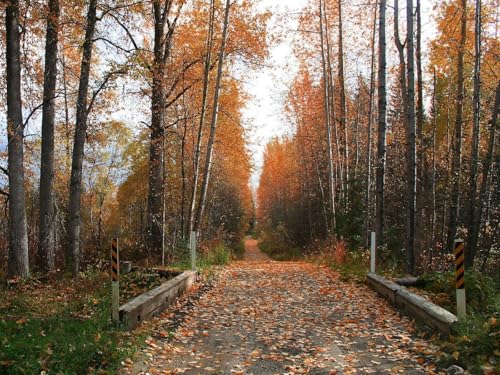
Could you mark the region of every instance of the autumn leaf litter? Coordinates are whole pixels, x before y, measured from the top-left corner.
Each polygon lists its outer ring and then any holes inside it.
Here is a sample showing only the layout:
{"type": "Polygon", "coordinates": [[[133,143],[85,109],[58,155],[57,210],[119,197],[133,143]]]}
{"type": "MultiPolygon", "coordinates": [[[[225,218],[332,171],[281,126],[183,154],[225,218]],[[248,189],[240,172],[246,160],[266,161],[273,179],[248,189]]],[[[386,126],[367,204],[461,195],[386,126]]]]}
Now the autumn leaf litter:
{"type": "Polygon", "coordinates": [[[415,336],[414,325],[366,287],[340,281],[338,275],[327,268],[301,262],[244,261],[235,263],[219,272],[217,282],[212,286],[183,298],[153,322],[154,330],[146,340],[146,348],[135,358],[126,360],[122,372],[126,374],[197,374],[201,373],[246,374],[351,374],[355,373],[420,374],[438,374],[434,363],[439,348],[415,336]]]}

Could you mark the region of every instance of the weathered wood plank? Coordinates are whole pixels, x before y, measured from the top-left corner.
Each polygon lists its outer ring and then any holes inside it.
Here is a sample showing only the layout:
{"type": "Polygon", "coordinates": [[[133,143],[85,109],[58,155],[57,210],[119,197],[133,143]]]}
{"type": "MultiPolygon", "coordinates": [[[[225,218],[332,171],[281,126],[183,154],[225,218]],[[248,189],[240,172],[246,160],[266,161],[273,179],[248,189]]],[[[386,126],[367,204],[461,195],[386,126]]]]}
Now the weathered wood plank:
{"type": "Polygon", "coordinates": [[[389,300],[391,304],[395,305],[396,301],[396,292],[402,288],[397,284],[387,280],[381,276],[375,273],[367,273],[367,283],[371,288],[384,297],[389,300]]]}
{"type": "Polygon", "coordinates": [[[422,297],[410,292],[405,288],[401,288],[396,295],[396,305],[399,309],[404,310],[407,314],[412,316],[426,324],[434,328],[447,335],[451,334],[451,328],[454,323],[458,321],[457,317],[448,311],[422,297]]]}
{"type": "Polygon", "coordinates": [[[423,279],[417,277],[409,276],[407,277],[395,279],[395,282],[400,285],[405,286],[421,286],[425,285],[426,281],[423,279]]]}
{"type": "Polygon", "coordinates": [[[174,299],[181,295],[193,285],[197,277],[196,271],[186,271],[170,280],[151,290],[138,296],[121,306],[119,311],[120,317],[120,321],[129,329],[133,329],[139,325],[144,321],[158,314],[171,304],[174,299]]]}
{"type": "Polygon", "coordinates": [[[388,300],[393,305],[412,317],[421,321],[429,326],[437,329],[442,333],[446,335],[450,334],[453,325],[458,321],[457,317],[448,311],[438,306],[422,297],[410,292],[404,287],[387,280],[381,276],[373,273],[367,273],[367,285],[388,300]]]}

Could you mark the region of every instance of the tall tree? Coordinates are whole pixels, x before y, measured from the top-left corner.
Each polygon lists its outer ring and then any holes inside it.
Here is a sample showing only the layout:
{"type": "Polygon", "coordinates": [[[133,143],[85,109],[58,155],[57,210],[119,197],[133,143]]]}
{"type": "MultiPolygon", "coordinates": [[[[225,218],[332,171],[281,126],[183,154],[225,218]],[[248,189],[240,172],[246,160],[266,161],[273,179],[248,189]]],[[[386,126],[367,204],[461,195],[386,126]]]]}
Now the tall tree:
{"type": "Polygon", "coordinates": [[[415,257],[414,253],[415,243],[415,223],[416,201],[416,132],[415,103],[414,54],[413,31],[413,0],[407,0],[407,34],[406,41],[407,53],[405,62],[404,45],[400,40],[399,31],[399,0],[394,0],[394,29],[395,41],[398,52],[400,62],[399,67],[399,81],[401,90],[406,131],[406,149],[407,167],[406,178],[407,182],[406,201],[406,232],[405,243],[407,258],[407,272],[411,274],[415,273],[415,257]]]}
{"type": "Polygon", "coordinates": [[[150,252],[161,251],[164,226],[163,219],[163,179],[162,156],[164,136],[164,121],[166,105],[165,100],[165,77],[168,58],[170,58],[175,28],[184,2],[177,4],[177,12],[173,19],[168,18],[172,16],[174,0],[154,0],[153,4],[154,30],[154,53],[151,71],[152,75],[151,94],[151,114],[150,133],[148,195],[147,216],[147,246],[150,252]]]}
{"type": "Polygon", "coordinates": [[[473,91],[473,128],[471,154],[470,162],[471,162],[469,181],[470,185],[469,208],[469,216],[467,246],[467,250],[465,254],[465,267],[472,267],[474,262],[475,255],[477,251],[479,230],[480,222],[477,217],[478,212],[475,208],[479,203],[477,200],[477,181],[478,169],[479,147],[480,130],[481,88],[480,74],[481,70],[481,31],[482,27],[481,22],[481,0],[475,0],[475,38],[474,43],[475,47],[474,62],[473,91]]]}
{"type": "Polygon", "coordinates": [[[54,134],[57,67],[58,40],[59,22],[59,0],[49,0],[48,4],[47,17],[44,77],[43,100],[42,129],[41,159],[40,176],[39,213],[39,262],[44,271],[54,271],[56,220],[54,186],[54,134]]]}
{"type": "Polygon", "coordinates": [[[386,153],[386,126],[387,116],[386,109],[387,105],[386,90],[386,35],[385,31],[386,13],[386,0],[379,0],[379,32],[378,55],[378,85],[377,89],[378,93],[378,131],[377,150],[376,173],[376,224],[377,244],[384,245],[384,200],[386,153]]]}
{"type": "Polygon", "coordinates": [[[194,170],[193,175],[192,189],[188,217],[188,226],[187,224],[188,234],[193,230],[196,200],[198,186],[199,174],[200,155],[204,124],[207,110],[208,92],[212,54],[214,31],[215,5],[214,0],[211,0],[209,11],[209,23],[206,44],[206,51],[204,65],[202,101],[200,117],[198,128],[193,165],[194,170]]]}
{"type": "Polygon", "coordinates": [[[343,144],[344,174],[345,183],[344,200],[343,204],[347,209],[349,192],[349,145],[347,124],[346,117],[347,114],[346,103],[345,76],[344,71],[344,56],[343,35],[342,0],[338,0],[338,72],[340,91],[340,118],[341,128],[343,132],[343,144]]]}
{"type": "Polygon", "coordinates": [[[83,187],[82,184],[84,149],[87,131],[87,122],[89,110],[88,105],[88,93],[91,63],[95,29],[97,18],[97,0],[90,0],[87,13],[85,34],[83,46],[76,111],[76,119],[71,171],[68,222],[68,242],[66,250],[66,268],[75,276],[79,272],[80,258],[81,204],[81,199],[83,187]]]}
{"type": "Polygon", "coordinates": [[[371,192],[372,170],[372,125],[374,116],[373,116],[375,81],[375,49],[377,14],[378,3],[375,1],[372,30],[371,47],[370,78],[368,118],[367,131],[366,169],[365,188],[365,208],[366,212],[365,217],[365,244],[368,248],[370,237],[370,226],[372,221],[371,202],[371,192]]]}
{"type": "Polygon", "coordinates": [[[217,120],[219,108],[219,97],[221,88],[225,55],[225,50],[227,38],[231,3],[230,0],[226,0],[223,29],[222,34],[222,39],[219,52],[218,61],[218,65],[213,102],[211,124],[210,132],[207,146],[207,150],[205,162],[205,166],[200,195],[200,199],[198,207],[194,229],[199,235],[205,207],[212,163],[213,150],[215,139],[217,124],[217,120]]]}
{"type": "Polygon", "coordinates": [[[406,18],[407,24],[407,37],[406,41],[407,51],[407,102],[408,106],[407,113],[407,156],[408,160],[407,183],[407,196],[406,241],[407,263],[407,272],[411,274],[415,274],[415,247],[416,203],[417,179],[416,146],[416,129],[415,106],[415,95],[414,48],[414,31],[413,0],[407,0],[406,18]]]}
{"type": "MultiPolygon", "coordinates": [[[[497,84],[494,103],[491,120],[487,153],[485,160],[482,166],[482,180],[479,195],[478,204],[475,208],[474,217],[474,228],[479,231],[480,226],[482,219],[482,212],[486,202],[486,208],[488,208],[489,203],[488,192],[491,188],[492,179],[494,181],[493,175],[496,163],[498,166],[498,156],[495,156],[495,150],[497,146],[498,130],[499,124],[498,119],[500,111],[500,80],[497,84]]],[[[486,262],[487,258],[486,256],[484,262],[486,262]]],[[[476,236],[479,237],[478,233],[476,236]]],[[[498,169],[496,173],[498,174],[498,169]]]]}
{"type": "Polygon", "coordinates": [[[467,25],[467,0],[461,0],[461,7],[460,40],[457,49],[457,77],[456,100],[456,110],[454,130],[454,135],[452,145],[451,199],[449,214],[447,245],[448,250],[452,251],[453,245],[457,232],[457,227],[459,210],[461,186],[461,166],[463,115],[464,89],[464,60],[467,25]]]}
{"type": "Polygon", "coordinates": [[[330,198],[329,202],[331,215],[332,215],[332,225],[335,226],[335,197],[334,176],[333,159],[331,137],[330,110],[329,105],[328,82],[328,76],[325,53],[324,40],[323,14],[324,10],[322,0],[319,0],[319,9],[320,23],[319,21],[320,31],[321,54],[322,60],[323,82],[324,115],[325,119],[326,135],[327,141],[328,175],[329,196],[330,198]]]}
{"type": "Polygon", "coordinates": [[[19,0],[9,0],[5,9],[6,13],[6,49],[7,113],[8,159],[9,194],[9,242],[8,265],[8,276],[27,276],[29,272],[28,244],[27,225],[25,206],[24,149],[24,126],[22,112],[21,85],[20,36],[21,27],[19,21],[19,0]]]}

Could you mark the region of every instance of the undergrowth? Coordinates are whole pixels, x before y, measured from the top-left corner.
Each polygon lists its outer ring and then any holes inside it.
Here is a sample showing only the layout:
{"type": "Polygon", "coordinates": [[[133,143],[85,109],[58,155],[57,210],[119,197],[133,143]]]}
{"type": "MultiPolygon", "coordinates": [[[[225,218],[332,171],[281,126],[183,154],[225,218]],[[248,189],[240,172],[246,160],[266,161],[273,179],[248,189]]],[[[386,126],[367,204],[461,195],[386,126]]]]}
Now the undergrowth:
{"type": "Polygon", "coordinates": [[[286,261],[297,260],[302,258],[302,252],[300,248],[291,246],[283,242],[270,240],[265,240],[267,241],[260,242],[259,245],[260,250],[266,254],[272,259],[278,261],[286,261]]]}
{"type": "MultiPolygon", "coordinates": [[[[80,274],[79,280],[68,279],[63,273],[55,275],[48,281],[34,278],[19,281],[16,285],[0,284],[0,374],[77,374],[115,374],[125,359],[130,357],[141,345],[148,328],[138,329],[132,335],[111,322],[110,315],[110,286],[108,274],[96,270],[80,274]]],[[[150,289],[165,280],[155,272],[141,271],[122,276],[122,291],[124,297],[129,298],[150,289]]],[[[226,265],[231,261],[232,251],[220,243],[211,248],[206,248],[197,255],[197,268],[208,275],[214,266],[226,265]]],[[[189,252],[181,248],[177,262],[172,266],[180,271],[191,268],[189,252]]]]}
{"type": "MultiPolygon", "coordinates": [[[[25,293],[21,292],[9,305],[0,310],[0,373],[5,374],[77,374],[96,373],[107,374],[115,373],[123,359],[130,355],[138,344],[139,335],[134,339],[127,333],[116,327],[110,320],[110,293],[109,288],[102,278],[92,278],[92,282],[99,284],[96,290],[86,296],[64,295],[66,289],[61,289],[61,299],[67,298],[69,303],[58,303],[63,306],[60,310],[51,310],[46,315],[42,315],[41,306],[33,306],[33,301],[27,299],[35,297],[29,292],[25,293]]],[[[39,300],[40,305],[45,304],[39,300]]]]}
{"type": "MultiPolygon", "coordinates": [[[[500,328],[498,322],[500,318],[500,284],[497,276],[496,280],[477,271],[467,271],[465,281],[467,305],[467,316],[465,320],[461,320],[454,328],[454,333],[447,342],[441,342],[444,354],[441,359],[442,365],[446,366],[454,364],[467,368],[471,373],[482,373],[481,366],[487,366],[496,367],[495,372],[500,373],[499,361],[500,355],[500,328]]],[[[435,272],[424,275],[425,285],[423,289],[430,293],[433,302],[456,314],[456,302],[455,277],[453,272],[441,273],[435,272]]]]}

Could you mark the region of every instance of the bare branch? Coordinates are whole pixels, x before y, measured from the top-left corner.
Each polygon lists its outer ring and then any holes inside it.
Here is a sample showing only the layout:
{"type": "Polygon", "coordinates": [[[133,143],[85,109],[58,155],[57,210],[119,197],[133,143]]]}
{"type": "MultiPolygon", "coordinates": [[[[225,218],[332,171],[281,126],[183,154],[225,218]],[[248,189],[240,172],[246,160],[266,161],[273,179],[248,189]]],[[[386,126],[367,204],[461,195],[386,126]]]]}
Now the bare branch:
{"type": "Polygon", "coordinates": [[[104,78],[99,87],[95,90],[93,94],[89,105],[87,110],[89,114],[90,113],[94,104],[94,103],[98,96],[101,91],[104,90],[109,81],[116,75],[125,74],[125,69],[119,69],[121,70],[117,70],[109,72],[104,78]]]}

